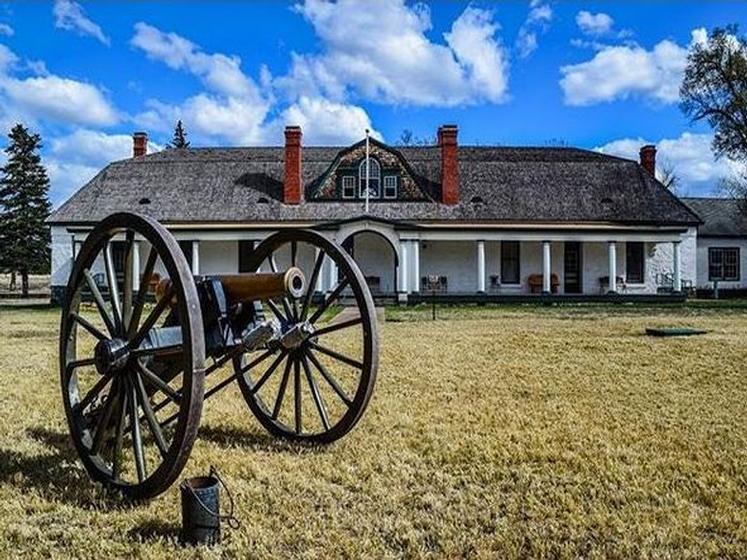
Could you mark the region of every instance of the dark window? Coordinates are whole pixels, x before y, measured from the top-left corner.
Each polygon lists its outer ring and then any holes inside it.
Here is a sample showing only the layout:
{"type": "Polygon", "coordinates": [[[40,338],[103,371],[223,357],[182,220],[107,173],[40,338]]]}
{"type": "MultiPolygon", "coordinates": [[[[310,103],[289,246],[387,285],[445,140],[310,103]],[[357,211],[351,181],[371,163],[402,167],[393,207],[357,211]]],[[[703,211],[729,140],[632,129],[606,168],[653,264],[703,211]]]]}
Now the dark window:
{"type": "Polygon", "coordinates": [[[626,279],[627,283],[643,283],[644,279],[644,242],[626,242],[626,279]]]}
{"type": "Polygon", "coordinates": [[[397,198],[397,176],[392,175],[390,176],[384,176],[384,198],[395,199],[397,198]]]}
{"type": "Polygon", "coordinates": [[[520,283],[520,246],[518,241],[503,241],[501,244],[501,280],[502,284],[516,284],[520,283]]]}
{"type": "Polygon", "coordinates": [[[359,166],[359,174],[360,198],[365,198],[366,194],[366,183],[368,179],[369,191],[369,198],[379,198],[380,194],[380,181],[381,173],[380,166],[377,160],[373,158],[369,158],[370,164],[370,171],[367,179],[366,167],[367,169],[366,160],[364,159],[359,166]]]}
{"type": "Polygon", "coordinates": [[[351,198],[355,198],[356,194],[356,178],[353,176],[342,176],[342,198],[350,199],[351,198]]]}
{"type": "Polygon", "coordinates": [[[718,248],[714,247],[709,249],[709,280],[736,281],[740,281],[740,252],[739,248],[718,248]]]}
{"type": "Polygon", "coordinates": [[[178,244],[184,255],[186,259],[189,266],[190,270],[192,269],[192,246],[193,242],[191,241],[179,240],[178,244]]]}
{"type": "Polygon", "coordinates": [[[249,264],[253,251],[254,247],[254,241],[250,240],[240,240],[239,243],[239,265],[238,265],[240,273],[247,272],[255,272],[255,270],[250,269],[249,264]]]}

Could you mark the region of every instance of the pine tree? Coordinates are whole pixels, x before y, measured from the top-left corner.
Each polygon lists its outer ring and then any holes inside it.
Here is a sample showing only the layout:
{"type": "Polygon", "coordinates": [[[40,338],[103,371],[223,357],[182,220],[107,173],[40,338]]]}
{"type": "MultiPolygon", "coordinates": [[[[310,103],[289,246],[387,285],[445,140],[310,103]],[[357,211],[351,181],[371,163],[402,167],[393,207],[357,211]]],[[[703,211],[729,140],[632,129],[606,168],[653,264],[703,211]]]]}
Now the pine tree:
{"type": "Polygon", "coordinates": [[[169,145],[170,148],[174,148],[178,149],[183,148],[189,148],[190,143],[186,138],[187,134],[185,131],[181,120],[178,120],[175,128],[173,138],[169,145]]]}
{"type": "Polygon", "coordinates": [[[48,197],[49,179],[38,152],[41,147],[41,137],[37,134],[32,134],[20,123],[13,127],[8,136],[10,141],[5,150],[8,157],[7,163],[0,169],[0,267],[7,271],[20,273],[22,281],[22,296],[28,297],[28,275],[34,273],[48,273],[50,264],[50,233],[45,221],[52,209],[48,197]]]}

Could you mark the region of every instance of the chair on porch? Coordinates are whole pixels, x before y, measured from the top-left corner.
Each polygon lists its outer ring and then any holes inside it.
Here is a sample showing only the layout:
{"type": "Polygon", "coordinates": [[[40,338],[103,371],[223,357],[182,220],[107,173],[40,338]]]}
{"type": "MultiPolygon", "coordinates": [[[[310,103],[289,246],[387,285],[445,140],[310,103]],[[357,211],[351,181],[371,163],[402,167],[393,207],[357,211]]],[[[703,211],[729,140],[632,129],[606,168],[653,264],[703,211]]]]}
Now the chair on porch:
{"type": "MultiPolygon", "coordinates": [[[[543,285],[543,274],[531,274],[528,278],[528,282],[530,289],[530,293],[541,293],[543,285]]],[[[550,277],[551,293],[555,294],[558,293],[559,281],[558,274],[552,273],[550,277]]]]}

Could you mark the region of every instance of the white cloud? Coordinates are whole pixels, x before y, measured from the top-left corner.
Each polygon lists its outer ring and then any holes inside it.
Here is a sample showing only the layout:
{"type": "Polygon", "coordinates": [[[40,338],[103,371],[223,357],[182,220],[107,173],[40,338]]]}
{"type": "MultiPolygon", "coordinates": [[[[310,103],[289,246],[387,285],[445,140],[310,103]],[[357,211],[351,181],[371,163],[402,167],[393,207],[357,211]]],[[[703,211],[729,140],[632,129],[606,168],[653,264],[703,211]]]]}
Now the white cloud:
{"type": "Polygon", "coordinates": [[[100,26],[87,17],[81,5],[72,0],[56,0],[54,6],[53,11],[55,18],[55,26],[65,30],[74,31],[83,36],[91,36],[107,46],[111,44],[108,36],[104,34],[100,26]]]}
{"type": "Polygon", "coordinates": [[[13,28],[9,25],[4,23],[0,23],[0,36],[3,36],[12,37],[15,33],[13,28]]]}
{"type": "MultiPolygon", "coordinates": [[[[598,51],[590,61],[561,67],[560,85],[563,90],[565,103],[569,105],[582,106],[589,105],[637,96],[648,98],[665,104],[678,102],[679,87],[686,64],[688,48],[680,46],[669,40],[663,40],[650,51],[637,45],[617,46],[607,46],[598,51]]],[[[693,33],[693,39],[697,41],[702,31],[696,29],[693,33]]]]}
{"type": "Polygon", "coordinates": [[[54,75],[18,79],[6,76],[0,76],[0,90],[20,114],[30,121],[45,120],[74,124],[105,126],[115,124],[119,119],[115,110],[99,89],[90,84],[54,75]]]}
{"type": "Polygon", "coordinates": [[[593,14],[586,10],[578,12],[576,16],[576,22],[580,30],[587,35],[599,36],[609,33],[613,27],[614,21],[607,13],[601,13],[593,14]]]}
{"type": "Polygon", "coordinates": [[[656,142],[640,138],[625,138],[612,141],[602,146],[593,148],[597,151],[638,161],[640,148],[647,144],[657,145],[657,170],[659,175],[664,165],[671,166],[682,182],[678,194],[683,195],[712,194],[718,189],[720,179],[731,175],[738,170],[738,164],[728,159],[715,159],[711,147],[713,136],[709,134],[684,132],[679,137],[661,139],[656,142]]]}
{"type": "Polygon", "coordinates": [[[530,10],[526,19],[520,28],[518,34],[516,41],[516,47],[521,58],[525,58],[531,55],[538,47],[538,34],[546,31],[552,19],[553,15],[552,9],[548,4],[544,4],[537,0],[533,0],[530,4],[530,10]]]}
{"type": "Polygon", "coordinates": [[[50,189],[49,194],[52,204],[55,208],[68,198],[75,192],[93,178],[101,169],[100,167],[76,164],[72,164],[52,158],[43,158],[42,162],[47,170],[50,181],[50,189]]]}
{"type": "Polygon", "coordinates": [[[334,4],[324,0],[309,0],[296,8],[312,25],[322,44],[322,53],[318,55],[294,55],[289,74],[276,80],[276,84],[293,97],[303,95],[320,95],[339,101],[351,93],[375,102],[438,106],[450,106],[480,101],[501,102],[506,98],[508,66],[505,51],[496,35],[498,28],[491,12],[470,6],[454,21],[449,32],[444,34],[445,44],[432,42],[425,34],[431,27],[430,13],[427,6],[420,4],[408,6],[401,0],[383,0],[376,2],[357,0],[343,0],[334,4]]]}
{"type": "Polygon", "coordinates": [[[274,127],[276,132],[269,134],[281,138],[278,125],[292,124],[302,126],[305,143],[317,145],[349,144],[361,140],[365,135],[365,130],[369,129],[373,137],[381,139],[381,135],[374,130],[369,117],[362,108],[350,105],[338,103],[321,98],[310,98],[303,95],[299,100],[284,111],[281,118],[274,127]]]}
{"type": "Polygon", "coordinates": [[[18,60],[17,56],[8,48],[4,45],[0,44],[0,76],[7,72],[18,60]]]}

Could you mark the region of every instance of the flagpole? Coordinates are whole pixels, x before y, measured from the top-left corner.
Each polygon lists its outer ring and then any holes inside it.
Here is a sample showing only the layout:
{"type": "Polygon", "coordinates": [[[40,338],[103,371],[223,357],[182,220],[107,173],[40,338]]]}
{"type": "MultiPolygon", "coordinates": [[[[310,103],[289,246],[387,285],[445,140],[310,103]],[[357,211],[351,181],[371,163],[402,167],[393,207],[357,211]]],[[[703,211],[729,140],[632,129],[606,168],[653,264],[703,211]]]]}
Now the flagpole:
{"type": "Polygon", "coordinates": [[[365,213],[368,214],[369,212],[369,197],[370,175],[370,157],[369,134],[369,129],[365,129],[366,139],[366,179],[365,202],[365,213]]]}

